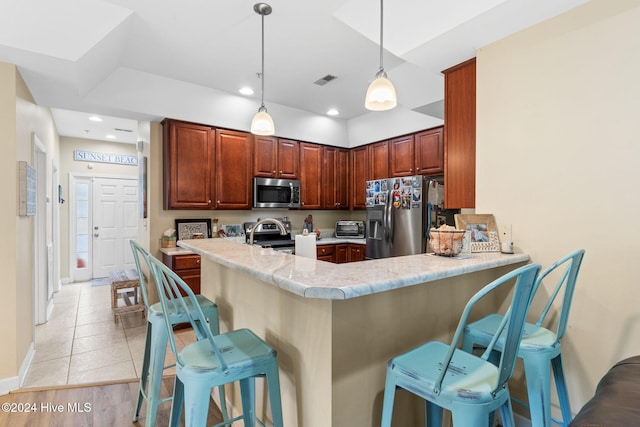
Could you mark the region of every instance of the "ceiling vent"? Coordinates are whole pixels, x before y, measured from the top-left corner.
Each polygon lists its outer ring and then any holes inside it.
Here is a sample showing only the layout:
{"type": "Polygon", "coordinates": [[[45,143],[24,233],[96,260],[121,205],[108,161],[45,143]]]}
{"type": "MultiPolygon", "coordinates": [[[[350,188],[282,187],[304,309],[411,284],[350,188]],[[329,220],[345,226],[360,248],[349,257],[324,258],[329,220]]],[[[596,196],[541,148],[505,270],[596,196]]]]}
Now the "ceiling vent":
{"type": "Polygon", "coordinates": [[[313,83],[320,86],[323,86],[335,79],[338,77],[336,76],[328,74],[313,83]]]}
{"type": "Polygon", "coordinates": [[[133,131],[130,129],[114,128],[115,131],[122,132],[132,133],[133,131]]]}

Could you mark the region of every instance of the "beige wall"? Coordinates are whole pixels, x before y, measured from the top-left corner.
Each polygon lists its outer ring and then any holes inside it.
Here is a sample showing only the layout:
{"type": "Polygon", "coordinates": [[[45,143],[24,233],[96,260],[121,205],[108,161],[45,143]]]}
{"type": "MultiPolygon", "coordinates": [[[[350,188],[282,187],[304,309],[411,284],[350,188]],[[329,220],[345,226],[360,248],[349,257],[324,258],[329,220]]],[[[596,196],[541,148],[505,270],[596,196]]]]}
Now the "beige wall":
{"type": "MultiPolygon", "coordinates": [[[[17,161],[26,161],[33,165],[33,134],[37,135],[46,150],[47,180],[46,188],[48,196],[52,187],[51,170],[58,164],[57,135],[49,110],[36,105],[27,87],[15,66],[11,64],[0,63],[0,143],[2,155],[0,159],[0,169],[3,184],[0,189],[0,195],[5,202],[4,208],[0,209],[0,221],[3,225],[4,240],[0,254],[0,269],[3,273],[3,279],[0,283],[0,291],[3,296],[0,300],[0,313],[2,348],[0,352],[0,393],[18,387],[19,375],[24,374],[33,341],[34,308],[33,297],[33,225],[34,217],[22,217],[18,215],[18,200],[17,161]]],[[[47,224],[46,243],[50,242],[52,234],[51,220],[52,204],[47,202],[47,208],[38,214],[45,215],[47,224]]]]}
{"type": "Polygon", "coordinates": [[[477,213],[495,213],[499,228],[512,223],[514,244],[544,266],[575,249],[586,248],[586,253],[574,298],[568,332],[562,346],[573,412],[577,411],[593,394],[598,380],[613,363],[627,356],[640,354],[640,292],[635,265],[639,258],[640,231],[633,218],[640,209],[640,127],[638,117],[640,110],[640,3],[636,0],[595,0],[575,10],[482,49],[477,53],[477,213]]]}
{"type": "MultiPolygon", "coordinates": [[[[127,144],[68,137],[60,137],[60,183],[63,188],[64,198],[69,202],[71,195],[69,180],[70,174],[104,176],[127,176],[138,177],[138,168],[134,166],[94,162],[74,161],[74,150],[81,150],[95,152],[119,154],[137,156],[136,146],[132,144],[127,144]]],[[[70,228],[69,209],[70,204],[66,203],[60,206],[60,276],[65,279],[70,277],[69,248],[69,232],[70,228]]]]}

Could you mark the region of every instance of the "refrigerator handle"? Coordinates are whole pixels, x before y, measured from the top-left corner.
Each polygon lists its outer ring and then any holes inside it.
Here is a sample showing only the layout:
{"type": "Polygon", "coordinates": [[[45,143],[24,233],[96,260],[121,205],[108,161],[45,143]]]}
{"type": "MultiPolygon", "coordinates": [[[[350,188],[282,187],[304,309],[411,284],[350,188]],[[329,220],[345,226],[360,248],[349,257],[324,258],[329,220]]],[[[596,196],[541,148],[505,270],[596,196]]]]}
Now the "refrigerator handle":
{"type": "Polygon", "coordinates": [[[387,242],[392,242],[394,237],[393,229],[392,212],[393,201],[389,199],[390,192],[387,193],[385,212],[385,238],[387,242]]]}

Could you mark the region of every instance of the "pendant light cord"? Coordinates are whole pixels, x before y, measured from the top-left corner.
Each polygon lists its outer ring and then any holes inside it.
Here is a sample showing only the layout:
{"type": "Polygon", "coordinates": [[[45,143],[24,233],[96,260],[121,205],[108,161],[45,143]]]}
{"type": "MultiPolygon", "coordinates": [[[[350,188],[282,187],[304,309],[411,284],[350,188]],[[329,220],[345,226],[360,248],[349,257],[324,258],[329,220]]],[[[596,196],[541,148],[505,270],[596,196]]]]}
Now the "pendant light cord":
{"type": "Polygon", "coordinates": [[[262,110],[264,107],[264,14],[261,14],[262,30],[262,35],[261,50],[262,54],[261,67],[261,108],[262,110]]]}
{"type": "Polygon", "coordinates": [[[384,70],[383,63],[383,0],[380,0],[380,67],[379,71],[383,71],[384,70]]]}

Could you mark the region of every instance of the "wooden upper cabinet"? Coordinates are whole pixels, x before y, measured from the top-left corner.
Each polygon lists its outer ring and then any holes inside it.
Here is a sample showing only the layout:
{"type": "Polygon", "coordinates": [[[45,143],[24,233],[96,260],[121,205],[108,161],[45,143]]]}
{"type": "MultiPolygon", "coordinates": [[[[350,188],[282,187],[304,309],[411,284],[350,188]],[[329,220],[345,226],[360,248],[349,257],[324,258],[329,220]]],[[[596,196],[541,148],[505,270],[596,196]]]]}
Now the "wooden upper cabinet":
{"type": "Polygon", "coordinates": [[[252,179],[252,159],[253,139],[251,134],[243,132],[217,129],[216,134],[216,148],[215,152],[216,170],[216,209],[251,209],[252,179]]]}
{"type": "Polygon", "coordinates": [[[348,178],[348,162],[349,154],[348,150],[335,147],[323,146],[323,183],[322,187],[323,199],[323,207],[326,209],[349,209],[348,191],[349,187],[348,178]]]}
{"type": "Polygon", "coordinates": [[[278,139],[278,169],[278,177],[286,179],[298,179],[299,175],[299,166],[300,162],[299,155],[299,143],[300,142],[286,139],[278,139]]]}
{"type": "Polygon", "coordinates": [[[381,179],[390,177],[389,164],[389,141],[382,141],[370,145],[370,171],[368,180],[375,179],[381,179]]]}
{"type": "Polygon", "coordinates": [[[347,149],[338,149],[336,155],[336,200],[338,209],[349,209],[350,205],[349,200],[349,152],[347,149]]]}
{"type": "Polygon", "coordinates": [[[414,168],[414,135],[406,135],[392,139],[389,144],[389,154],[390,176],[395,177],[409,176],[417,174],[414,168]]]}
{"type": "Polygon", "coordinates": [[[201,125],[167,119],[163,121],[163,209],[212,209],[215,171],[214,157],[215,149],[215,130],[210,127],[201,125]]]}
{"type": "Polygon", "coordinates": [[[350,191],[351,209],[366,209],[366,181],[369,180],[369,145],[365,145],[351,149],[349,153],[350,159],[350,191]]]}
{"type": "Polygon", "coordinates": [[[444,117],[445,122],[444,131],[444,154],[445,208],[475,208],[476,134],[476,60],[473,58],[442,72],[445,78],[444,117]]]}
{"type": "Polygon", "coordinates": [[[254,167],[253,174],[257,177],[275,177],[277,170],[277,138],[268,136],[254,136],[254,167]]]}
{"type": "Polygon", "coordinates": [[[321,185],[322,187],[323,151],[321,145],[306,143],[300,143],[300,170],[301,192],[301,209],[321,209],[323,205],[321,185]]]}
{"type": "Polygon", "coordinates": [[[428,175],[440,175],[444,173],[444,132],[443,127],[439,127],[420,132],[414,135],[415,147],[415,169],[417,174],[428,175]]]}
{"type": "Polygon", "coordinates": [[[254,136],[254,165],[253,176],[262,177],[293,179],[298,179],[299,159],[299,143],[296,141],[266,136],[254,136]]]}

